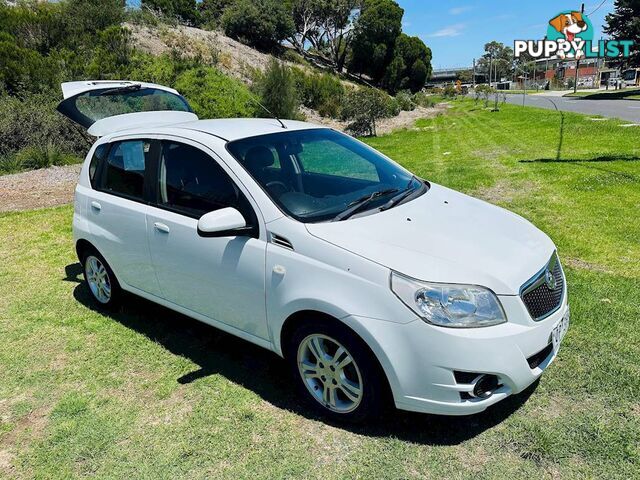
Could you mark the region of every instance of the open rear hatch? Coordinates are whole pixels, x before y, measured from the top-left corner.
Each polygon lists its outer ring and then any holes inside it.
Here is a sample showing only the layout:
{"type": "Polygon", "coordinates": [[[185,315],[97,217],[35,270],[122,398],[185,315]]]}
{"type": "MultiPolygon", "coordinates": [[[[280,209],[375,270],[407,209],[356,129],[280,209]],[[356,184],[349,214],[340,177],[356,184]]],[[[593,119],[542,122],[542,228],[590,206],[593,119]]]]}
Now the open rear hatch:
{"type": "Polygon", "coordinates": [[[64,99],[57,107],[58,111],[87,130],[89,134],[98,137],[118,131],[147,126],[162,126],[193,121],[198,119],[185,99],[175,90],[164,86],[142,82],[124,81],[80,81],[61,84],[64,99]]]}

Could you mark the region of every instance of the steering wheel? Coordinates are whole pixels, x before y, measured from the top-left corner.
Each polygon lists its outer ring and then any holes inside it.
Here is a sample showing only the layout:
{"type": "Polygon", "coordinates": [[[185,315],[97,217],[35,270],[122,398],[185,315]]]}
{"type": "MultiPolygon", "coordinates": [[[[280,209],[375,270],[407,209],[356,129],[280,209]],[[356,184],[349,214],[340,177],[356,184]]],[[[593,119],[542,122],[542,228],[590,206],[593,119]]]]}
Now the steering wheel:
{"type": "Polygon", "coordinates": [[[267,189],[273,192],[274,194],[281,195],[284,193],[288,192],[291,190],[289,186],[287,186],[284,182],[280,181],[271,181],[267,183],[266,184],[267,189]]]}

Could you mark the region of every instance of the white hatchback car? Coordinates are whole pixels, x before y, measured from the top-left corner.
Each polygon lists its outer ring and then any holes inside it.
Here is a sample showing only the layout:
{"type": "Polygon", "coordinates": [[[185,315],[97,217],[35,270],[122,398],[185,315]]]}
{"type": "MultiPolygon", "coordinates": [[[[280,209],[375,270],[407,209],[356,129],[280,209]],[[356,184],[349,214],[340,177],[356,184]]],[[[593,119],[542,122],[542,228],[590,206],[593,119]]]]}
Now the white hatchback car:
{"type": "Polygon", "coordinates": [[[57,109],[99,137],[86,158],[76,190],[73,224],[74,240],[87,282],[96,301],[107,307],[117,303],[124,289],[276,352],[288,361],[301,392],[316,407],[335,418],[358,422],[376,415],[388,399],[398,408],[420,412],[459,415],[477,413],[532,384],[553,360],[570,321],[565,278],[552,241],[532,224],[511,212],[418,178],[369,146],[337,131],[303,122],[272,119],[198,120],[184,98],[170,88],[146,83],[92,81],[63,84],[64,99],[57,109]]]}

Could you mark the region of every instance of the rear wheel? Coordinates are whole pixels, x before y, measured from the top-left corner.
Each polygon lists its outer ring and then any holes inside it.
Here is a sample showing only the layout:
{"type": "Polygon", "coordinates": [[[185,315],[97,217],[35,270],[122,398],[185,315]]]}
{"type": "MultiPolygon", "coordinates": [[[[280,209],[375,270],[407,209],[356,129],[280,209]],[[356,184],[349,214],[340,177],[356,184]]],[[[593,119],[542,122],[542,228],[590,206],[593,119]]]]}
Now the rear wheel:
{"type": "Polygon", "coordinates": [[[94,301],[104,308],[113,308],[120,301],[121,290],[113,272],[102,256],[96,251],[92,249],[84,253],[83,258],[83,270],[84,276],[94,301]]]}
{"type": "Polygon", "coordinates": [[[387,392],[381,369],[373,355],[361,339],[345,326],[331,322],[313,322],[301,326],[292,336],[287,355],[294,376],[301,394],[311,406],[326,416],[337,420],[358,423],[379,415],[385,402],[387,392]]]}

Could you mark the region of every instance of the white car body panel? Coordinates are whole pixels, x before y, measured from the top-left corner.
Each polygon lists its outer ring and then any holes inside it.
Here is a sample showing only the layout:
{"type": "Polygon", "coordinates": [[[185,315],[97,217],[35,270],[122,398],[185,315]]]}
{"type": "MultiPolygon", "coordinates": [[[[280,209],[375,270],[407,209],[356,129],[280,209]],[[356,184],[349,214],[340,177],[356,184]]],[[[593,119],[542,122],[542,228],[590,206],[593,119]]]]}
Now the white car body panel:
{"type": "Polygon", "coordinates": [[[481,285],[489,288],[497,294],[518,295],[520,287],[532,276],[532,265],[543,266],[556,249],[548,237],[524,219],[498,207],[432,183],[429,193],[388,211],[352,219],[348,222],[331,222],[308,224],[307,228],[311,234],[413,278],[431,282],[481,285]]]}
{"type": "Polygon", "coordinates": [[[192,122],[199,119],[194,113],[188,112],[169,111],[164,112],[160,115],[156,112],[141,112],[118,115],[96,121],[87,131],[91,135],[97,137],[101,137],[108,134],[126,131],[142,126],[148,129],[169,125],[192,122]]]}
{"type": "MultiPolygon", "coordinates": [[[[88,241],[104,255],[124,289],[233,334],[283,355],[282,331],[288,320],[303,321],[297,314],[310,311],[329,315],[348,326],[366,343],[381,364],[398,408],[421,412],[459,415],[476,413],[533,383],[556,356],[557,348],[536,368],[530,368],[526,359],[548,347],[551,331],[568,311],[566,287],[558,310],[539,322],[532,319],[519,295],[521,286],[544,266],[556,249],[550,239],[531,224],[513,213],[434,184],[424,195],[383,212],[359,215],[344,221],[304,224],[284,214],[242,165],[226,150],[227,141],[285,130],[273,119],[227,119],[170,123],[173,115],[154,111],[158,123],[140,124],[134,121],[125,130],[110,129],[95,145],[134,138],[175,140],[202,149],[221,166],[248,199],[258,218],[258,238],[238,237],[203,238],[197,234],[197,220],[153,206],[100,192],[91,188],[88,171],[95,147],[90,150],[77,183],[73,226],[74,241],[88,241]],[[485,328],[442,328],[423,321],[390,290],[390,277],[393,270],[422,281],[481,285],[497,293],[508,322],[485,328]],[[498,376],[504,385],[487,399],[464,399],[452,371],[489,373],[498,376]],[[91,202],[99,202],[100,210],[93,208],[91,202]],[[158,231],[156,222],[168,227],[158,231]]],[[[320,127],[302,122],[285,121],[288,131],[320,127]]],[[[77,94],[82,85],[68,85],[64,95],[77,94]]]]}

